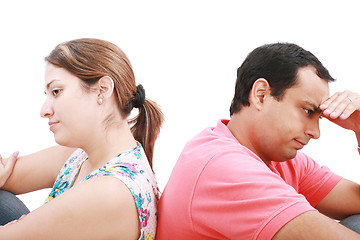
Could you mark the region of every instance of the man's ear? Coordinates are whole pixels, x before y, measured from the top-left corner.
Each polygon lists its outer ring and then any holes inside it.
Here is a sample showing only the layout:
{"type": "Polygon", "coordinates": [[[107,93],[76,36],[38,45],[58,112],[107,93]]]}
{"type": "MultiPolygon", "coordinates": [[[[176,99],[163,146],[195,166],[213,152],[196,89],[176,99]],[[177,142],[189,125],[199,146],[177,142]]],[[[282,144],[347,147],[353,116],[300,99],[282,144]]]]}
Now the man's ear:
{"type": "Polygon", "coordinates": [[[112,96],[114,89],[114,82],[111,77],[107,76],[102,76],[97,83],[98,91],[99,91],[99,95],[104,98],[108,98],[108,97],[112,96]]]}
{"type": "Polygon", "coordinates": [[[249,101],[250,99],[250,104],[254,105],[254,106],[257,110],[261,110],[262,107],[264,102],[270,95],[271,91],[270,86],[267,80],[263,78],[258,78],[254,83],[252,88],[250,92],[249,101]]]}

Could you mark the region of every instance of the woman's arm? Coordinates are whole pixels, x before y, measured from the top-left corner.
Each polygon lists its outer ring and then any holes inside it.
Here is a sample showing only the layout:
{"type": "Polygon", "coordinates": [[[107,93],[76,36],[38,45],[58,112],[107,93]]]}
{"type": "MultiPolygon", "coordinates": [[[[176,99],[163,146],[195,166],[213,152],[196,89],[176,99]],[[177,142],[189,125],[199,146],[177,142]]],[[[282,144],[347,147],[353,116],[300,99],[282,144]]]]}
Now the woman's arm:
{"type": "Polygon", "coordinates": [[[69,239],[138,239],[140,235],[140,230],[138,214],[134,199],[130,191],[123,182],[113,177],[103,176],[90,179],[75,186],[62,194],[48,203],[32,212],[19,221],[2,228],[0,226],[0,239],[25,239],[35,239],[39,240],[44,239],[69,239]]]}
{"type": "MultiPolygon", "coordinates": [[[[1,188],[9,191],[15,194],[21,194],[45,188],[53,187],[52,186],[61,168],[65,162],[74,150],[74,149],[61,146],[54,146],[32,154],[24,156],[18,157],[15,166],[11,175],[4,184],[1,188]]],[[[2,160],[6,165],[6,158],[2,160]]]]}
{"type": "Polygon", "coordinates": [[[10,176],[13,170],[16,161],[18,156],[18,152],[15,152],[6,160],[2,158],[1,154],[0,157],[0,188],[4,185],[10,176]]]}

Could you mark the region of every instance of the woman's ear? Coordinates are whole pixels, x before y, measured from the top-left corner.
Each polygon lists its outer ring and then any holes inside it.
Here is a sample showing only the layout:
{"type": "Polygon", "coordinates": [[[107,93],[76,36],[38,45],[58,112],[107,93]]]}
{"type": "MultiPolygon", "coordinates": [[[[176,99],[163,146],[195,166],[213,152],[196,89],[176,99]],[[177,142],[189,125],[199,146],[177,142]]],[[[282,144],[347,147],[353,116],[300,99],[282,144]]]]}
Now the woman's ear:
{"type": "Polygon", "coordinates": [[[250,92],[249,101],[250,101],[250,105],[254,105],[254,106],[257,110],[261,110],[262,107],[266,99],[270,96],[271,90],[270,86],[267,80],[263,78],[258,78],[254,83],[252,88],[250,92]]]}
{"type": "Polygon", "coordinates": [[[111,77],[107,76],[102,76],[97,83],[98,90],[100,95],[104,98],[108,98],[108,97],[112,96],[114,89],[114,82],[111,77]]]}

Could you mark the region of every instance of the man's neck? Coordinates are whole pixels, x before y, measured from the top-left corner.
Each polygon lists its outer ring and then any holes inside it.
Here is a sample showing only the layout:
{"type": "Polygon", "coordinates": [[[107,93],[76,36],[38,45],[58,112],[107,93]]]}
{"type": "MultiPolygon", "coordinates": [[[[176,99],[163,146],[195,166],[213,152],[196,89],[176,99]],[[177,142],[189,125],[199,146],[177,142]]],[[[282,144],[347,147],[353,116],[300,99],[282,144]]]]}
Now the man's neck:
{"type": "Polygon", "coordinates": [[[256,125],[254,124],[258,121],[254,117],[255,113],[251,112],[255,110],[250,108],[245,108],[240,111],[240,112],[233,114],[227,126],[230,131],[233,135],[238,141],[239,143],[247,148],[260,158],[265,164],[268,164],[268,162],[262,158],[261,154],[257,151],[255,144],[256,146],[256,144],[254,136],[256,125]]]}

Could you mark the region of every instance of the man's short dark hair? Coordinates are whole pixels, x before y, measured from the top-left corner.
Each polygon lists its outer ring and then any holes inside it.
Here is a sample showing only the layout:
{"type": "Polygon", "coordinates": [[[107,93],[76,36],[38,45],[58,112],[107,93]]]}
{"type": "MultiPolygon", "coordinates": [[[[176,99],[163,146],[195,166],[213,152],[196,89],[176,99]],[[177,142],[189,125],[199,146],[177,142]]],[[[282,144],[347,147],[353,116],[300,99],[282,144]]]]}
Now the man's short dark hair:
{"type": "Polygon", "coordinates": [[[237,71],[237,77],[234,97],[231,104],[230,111],[230,116],[239,111],[240,111],[243,106],[249,106],[249,94],[255,81],[260,78],[265,78],[268,82],[271,88],[271,95],[279,101],[281,100],[285,92],[285,90],[295,85],[297,74],[299,68],[311,65],[316,68],[316,73],[320,78],[328,81],[328,82],[336,80],[329,74],[329,72],[316,57],[310,52],[295,44],[289,43],[275,43],[273,44],[266,44],[255,49],[250,53],[248,55],[237,71]]]}

